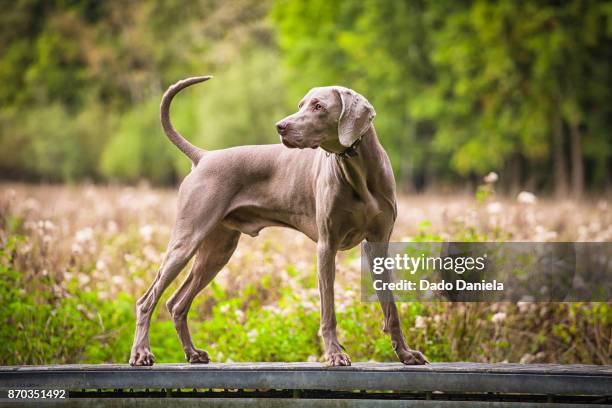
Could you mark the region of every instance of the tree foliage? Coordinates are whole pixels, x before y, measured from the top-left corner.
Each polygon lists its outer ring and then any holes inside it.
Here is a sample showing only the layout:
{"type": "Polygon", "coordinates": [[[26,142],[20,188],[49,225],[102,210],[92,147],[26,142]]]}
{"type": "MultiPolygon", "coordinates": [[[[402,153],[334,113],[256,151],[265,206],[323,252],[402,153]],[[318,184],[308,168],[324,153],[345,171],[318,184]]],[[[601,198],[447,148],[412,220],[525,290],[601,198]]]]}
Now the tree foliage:
{"type": "Polygon", "coordinates": [[[145,178],[157,183],[175,183],[189,168],[189,163],[165,140],[158,123],[158,102],[166,86],[189,75],[214,74],[216,80],[184,92],[176,101],[171,115],[181,133],[203,148],[220,148],[239,144],[276,142],[273,123],[293,109],[296,101],[313,86],[339,84],[351,87],[366,95],[377,109],[376,126],[402,187],[425,188],[472,180],[489,171],[498,171],[506,188],[555,189],[559,192],[609,188],[611,168],[612,2],[590,0],[509,2],[465,1],[297,1],[218,0],[129,2],[19,0],[0,14],[0,167],[3,176],[60,181],[84,179],[134,181],[145,178]]]}
{"type": "Polygon", "coordinates": [[[560,189],[569,180],[561,175],[571,157],[571,171],[576,172],[587,161],[591,183],[600,186],[607,182],[611,151],[610,118],[610,53],[612,49],[612,3],[592,1],[542,2],[531,1],[522,3],[474,1],[467,2],[403,1],[326,2],[322,0],[302,2],[296,0],[276,3],[272,15],[278,27],[280,44],[292,84],[299,90],[317,78],[330,83],[341,82],[360,90],[372,100],[378,111],[377,125],[396,166],[414,172],[413,179],[450,176],[454,178],[498,169],[507,181],[516,184],[530,183],[536,187],[554,184],[560,189]],[[549,175],[553,166],[558,177],[552,180],[549,175]],[[571,154],[578,146],[585,154],[571,154]]]}

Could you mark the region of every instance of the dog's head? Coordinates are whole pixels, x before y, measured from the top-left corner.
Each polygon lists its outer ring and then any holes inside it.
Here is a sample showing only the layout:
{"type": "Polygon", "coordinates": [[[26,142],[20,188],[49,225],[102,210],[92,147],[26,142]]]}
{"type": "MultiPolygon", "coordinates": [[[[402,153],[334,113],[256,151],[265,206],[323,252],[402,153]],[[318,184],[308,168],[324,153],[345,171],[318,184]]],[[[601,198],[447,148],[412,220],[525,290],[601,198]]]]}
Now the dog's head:
{"type": "Polygon", "coordinates": [[[362,95],[348,88],[337,86],[312,88],[299,103],[297,112],[282,119],[276,125],[277,130],[284,145],[291,148],[315,148],[322,146],[328,151],[340,153],[350,146],[368,130],[376,114],[372,106],[362,95]]]}

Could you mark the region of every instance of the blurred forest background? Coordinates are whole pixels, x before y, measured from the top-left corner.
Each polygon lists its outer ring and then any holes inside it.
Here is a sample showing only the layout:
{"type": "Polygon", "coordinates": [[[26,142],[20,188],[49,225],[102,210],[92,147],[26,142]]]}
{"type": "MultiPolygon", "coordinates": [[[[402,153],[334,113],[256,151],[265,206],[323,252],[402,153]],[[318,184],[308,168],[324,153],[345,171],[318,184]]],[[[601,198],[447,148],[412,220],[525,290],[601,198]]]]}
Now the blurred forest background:
{"type": "Polygon", "coordinates": [[[135,182],[145,179],[158,186],[177,183],[191,165],[164,137],[158,119],[159,98],[168,85],[189,75],[214,74],[215,80],[184,93],[175,102],[172,117],[177,128],[192,142],[207,149],[258,143],[277,143],[274,122],[294,110],[299,99],[312,86],[340,84],[357,89],[373,103],[378,114],[375,122],[381,141],[390,155],[400,187],[403,191],[473,188],[482,175],[494,170],[500,175],[499,190],[513,193],[522,190],[577,196],[585,192],[610,192],[612,178],[612,1],[525,1],[518,7],[511,1],[286,1],[233,0],[167,1],[18,0],[3,7],[0,16],[0,174],[3,179],[60,182],[135,182]]]}

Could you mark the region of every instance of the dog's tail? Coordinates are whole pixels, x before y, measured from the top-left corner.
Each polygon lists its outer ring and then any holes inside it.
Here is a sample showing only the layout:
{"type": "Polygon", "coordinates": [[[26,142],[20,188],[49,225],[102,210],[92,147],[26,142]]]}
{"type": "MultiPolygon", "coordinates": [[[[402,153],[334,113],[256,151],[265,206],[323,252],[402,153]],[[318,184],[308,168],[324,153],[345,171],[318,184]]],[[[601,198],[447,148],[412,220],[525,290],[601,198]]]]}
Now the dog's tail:
{"type": "Polygon", "coordinates": [[[189,142],[179,133],[175,130],[170,121],[169,114],[170,105],[174,96],[183,89],[194,84],[206,81],[212,78],[212,76],[200,76],[198,77],[193,77],[182,80],[169,87],[162,97],[160,108],[160,113],[161,123],[164,131],[172,143],[192,161],[196,165],[203,155],[205,151],[195,146],[189,142]]]}

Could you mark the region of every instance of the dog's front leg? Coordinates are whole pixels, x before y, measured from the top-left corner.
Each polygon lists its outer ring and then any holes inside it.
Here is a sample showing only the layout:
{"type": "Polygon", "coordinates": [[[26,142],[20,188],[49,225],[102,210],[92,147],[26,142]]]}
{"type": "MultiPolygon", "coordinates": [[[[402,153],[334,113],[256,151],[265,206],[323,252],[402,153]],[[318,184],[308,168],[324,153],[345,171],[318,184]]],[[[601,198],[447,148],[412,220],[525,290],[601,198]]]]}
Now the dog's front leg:
{"type": "Polygon", "coordinates": [[[351,360],[347,354],[343,352],[343,348],[338,341],[336,330],[337,325],[335,313],[334,300],[335,260],[337,249],[335,246],[320,240],[317,246],[318,266],[318,282],[321,300],[321,311],[320,332],[323,338],[325,351],[325,357],[328,365],[333,366],[347,366],[351,364],[351,360]]]}

